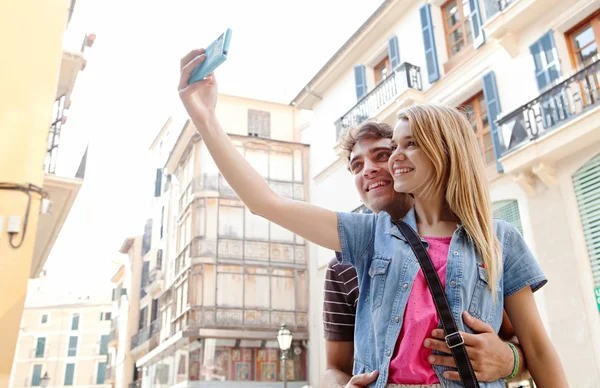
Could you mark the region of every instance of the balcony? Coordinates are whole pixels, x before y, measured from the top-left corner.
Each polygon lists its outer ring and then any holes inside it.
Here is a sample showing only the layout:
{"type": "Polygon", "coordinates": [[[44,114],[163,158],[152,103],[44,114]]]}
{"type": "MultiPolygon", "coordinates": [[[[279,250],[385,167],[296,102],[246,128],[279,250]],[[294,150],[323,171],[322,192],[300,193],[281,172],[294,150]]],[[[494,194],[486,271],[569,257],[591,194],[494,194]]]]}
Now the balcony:
{"type": "Polygon", "coordinates": [[[150,327],[146,326],[138,331],[131,339],[131,349],[132,353],[136,353],[141,352],[139,353],[144,353],[148,351],[148,347],[149,333],[150,327]]]}
{"type": "Polygon", "coordinates": [[[107,384],[114,384],[115,382],[115,370],[112,365],[111,367],[110,365],[106,367],[105,372],[105,378],[104,383],[107,384]]]}
{"type": "Polygon", "coordinates": [[[150,351],[156,348],[160,343],[160,339],[161,323],[160,319],[155,319],[155,320],[151,322],[150,328],[149,351],[150,351]]]}
{"type": "Polygon", "coordinates": [[[164,274],[161,267],[154,267],[149,273],[148,282],[145,288],[146,293],[148,293],[153,298],[158,297],[164,290],[164,274]]]}
{"type": "Polygon", "coordinates": [[[294,310],[289,311],[262,309],[213,307],[193,306],[173,321],[175,332],[188,329],[229,329],[252,330],[277,330],[285,321],[285,325],[296,332],[308,332],[308,315],[306,311],[294,310]]]}
{"type": "Polygon", "coordinates": [[[404,61],[397,70],[393,72],[383,80],[370,92],[361,98],[358,103],[339,119],[336,122],[336,138],[342,129],[356,126],[369,119],[375,118],[379,121],[384,121],[396,112],[398,108],[420,101],[424,98],[419,93],[422,89],[422,82],[420,68],[404,61]]]}
{"type": "Polygon", "coordinates": [[[488,40],[497,39],[507,50],[514,58],[519,52],[519,36],[521,32],[530,25],[532,20],[535,20],[548,9],[559,4],[560,0],[484,0],[487,22],[482,26],[488,40]]]}
{"type": "Polygon", "coordinates": [[[498,129],[497,140],[499,145],[500,159],[505,172],[522,171],[529,168],[545,183],[551,183],[552,164],[600,140],[600,117],[599,113],[600,99],[600,59],[567,78],[556,84],[533,100],[497,120],[498,129]]]}
{"type": "Polygon", "coordinates": [[[111,319],[111,330],[109,334],[109,336],[108,347],[112,347],[115,348],[118,346],[119,334],[119,326],[118,317],[111,319]]]}
{"type": "Polygon", "coordinates": [[[50,213],[41,215],[38,222],[37,231],[30,275],[33,278],[38,276],[58,236],[83,183],[87,156],[87,145],[83,144],[79,149],[67,149],[65,160],[60,160],[61,137],[63,133],[62,127],[66,120],[63,113],[68,100],[66,96],[62,96],[55,102],[53,119],[50,128],[48,139],[45,165],[44,169],[45,173],[43,187],[46,192],[51,203],[50,213]],[[80,151],[81,159],[69,158],[73,154],[77,155],[80,151]]]}

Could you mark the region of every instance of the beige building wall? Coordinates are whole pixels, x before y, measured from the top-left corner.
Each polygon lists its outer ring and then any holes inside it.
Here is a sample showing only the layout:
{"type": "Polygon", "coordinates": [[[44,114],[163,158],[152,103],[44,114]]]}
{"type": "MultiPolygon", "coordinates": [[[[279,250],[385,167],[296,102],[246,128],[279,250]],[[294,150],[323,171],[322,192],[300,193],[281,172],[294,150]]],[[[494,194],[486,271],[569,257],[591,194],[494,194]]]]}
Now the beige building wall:
{"type": "Polygon", "coordinates": [[[77,296],[54,292],[56,285],[46,283],[44,278],[31,280],[28,301],[22,318],[14,364],[11,374],[11,387],[32,387],[32,376],[35,365],[41,365],[42,369],[41,376],[47,373],[50,380],[49,387],[63,387],[65,382],[66,364],[74,364],[73,387],[81,387],[104,386],[104,381],[97,385],[98,364],[106,363],[108,352],[101,352],[101,337],[110,334],[110,287],[93,295],[77,296]],[[77,344],[75,356],[68,356],[70,337],[77,337],[77,344]],[[39,338],[46,338],[43,353],[36,351],[39,338]],[[72,330],[73,316],[79,315],[78,330],[72,330]]]}

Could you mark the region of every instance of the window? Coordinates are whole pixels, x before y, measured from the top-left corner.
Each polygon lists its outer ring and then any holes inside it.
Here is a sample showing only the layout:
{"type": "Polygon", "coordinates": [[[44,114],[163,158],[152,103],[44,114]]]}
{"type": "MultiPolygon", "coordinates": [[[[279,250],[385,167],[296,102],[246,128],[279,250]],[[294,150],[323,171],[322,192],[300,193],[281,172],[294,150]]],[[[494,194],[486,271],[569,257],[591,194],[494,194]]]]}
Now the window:
{"type": "Polygon", "coordinates": [[[158,299],[153,299],[151,309],[151,316],[150,321],[153,322],[157,319],[158,315],[158,299]]]}
{"type": "Polygon", "coordinates": [[[577,200],[582,228],[587,247],[594,284],[596,288],[600,287],[600,232],[600,192],[600,160],[600,155],[597,155],[580,168],[572,177],[573,185],[577,200]]]}
{"type": "Polygon", "coordinates": [[[521,234],[523,234],[522,226],[520,216],[518,202],[515,200],[506,200],[502,201],[496,202],[492,204],[493,214],[494,218],[501,219],[511,223],[518,229],[521,234]]]}
{"type": "Polygon", "coordinates": [[[138,326],[138,330],[141,330],[147,326],[147,306],[140,310],[138,326]]]}
{"type": "Polygon", "coordinates": [[[65,373],[64,386],[69,386],[73,385],[74,376],[75,364],[71,363],[70,364],[66,364],[65,373]]]}
{"type": "Polygon", "coordinates": [[[36,358],[42,358],[44,357],[45,349],[45,342],[46,338],[45,337],[41,337],[37,339],[35,355],[36,358]]]}
{"type": "Polygon", "coordinates": [[[69,341],[67,357],[75,357],[77,352],[78,337],[76,336],[71,336],[69,339],[69,341]]]}
{"type": "Polygon", "coordinates": [[[452,57],[460,52],[466,47],[470,47],[473,41],[473,39],[469,17],[471,12],[468,0],[451,0],[442,7],[448,52],[449,57],[452,57]]]}
{"type": "Polygon", "coordinates": [[[244,207],[228,206],[224,205],[228,201],[221,199],[219,209],[218,228],[220,237],[231,238],[243,238],[244,228],[244,207]]]}
{"type": "Polygon", "coordinates": [[[104,383],[105,378],[106,362],[105,362],[98,363],[97,368],[96,384],[99,385],[103,385],[104,383]]]}
{"type": "Polygon", "coordinates": [[[80,315],[78,314],[73,314],[72,321],[71,330],[79,330],[79,323],[80,315]]]}
{"type": "Polygon", "coordinates": [[[534,60],[536,81],[537,81],[538,89],[542,91],[555,80],[559,78],[561,74],[559,62],[552,31],[549,31],[540,38],[540,39],[530,46],[530,51],[534,60]]]}
{"type": "Polygon", "coordinates": [[[465,114],[470,122],[477,137],[481,153],[486,164],[490,164],[495,161],[495,157],[493,147],[493,143],[490,128],[487,109],[483,93],[479,93],[461,105],[460,108],[465,114]]]}
{"type": "Polygon", "coordinates": [[[388,76],[390,72],[390,67],[389,58],[386,56],[383,60],[374,67],[375,84],[377,84],[388,76]]]}
{"type": "Polygon", "coordinates": [[[31,384],[31,386],[40,386],[41,377],[42,371],[42,365],[36,364],[38,365],[34,365],[32,373],[31,384]]]}
{"type": "Polygon", "coordinates": [[[266,138],[270,138],[271,123],[271,119],[270,112],[263,111],[250,109],[248,111],[248,135],[251,136],[266,138]]]}
{"type": "Polygon", "coordinates": [[[99,350],[99,354],[102,355],[107,355],[108,353],[108,343],[110,336],[108,335],[102,335],[100,341],[99,350]]]}
{"type": "Polygon", "coordinates": [[[585,20],[567,33],[567,40],[569,47],[573,66],[577,68],[582,68],[594,62],[598,53],[598,48],[600,45],[600,10],[594,13],[591,17],[585,20]]]}
{"type": "Polygon", "coordinates": [[[103,321],[107,321],[111,320],[112,314],[111,312],[101,312],[100,316],[100,320],[103,321]]]}
{"type": "Polygon", "coordinates": [[[41,324],[47,324],[48,322],[48,314],[42,314],[41,319],[41,324]]]}

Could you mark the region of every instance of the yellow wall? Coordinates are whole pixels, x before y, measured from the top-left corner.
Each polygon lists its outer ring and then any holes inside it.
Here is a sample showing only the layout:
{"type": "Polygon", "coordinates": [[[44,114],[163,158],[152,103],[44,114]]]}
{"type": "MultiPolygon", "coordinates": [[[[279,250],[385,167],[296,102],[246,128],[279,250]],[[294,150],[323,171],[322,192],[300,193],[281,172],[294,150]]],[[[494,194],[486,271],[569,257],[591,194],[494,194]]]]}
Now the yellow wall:
{"type": "MultiPolygon", "coordinates": [[[[43,170],[46,144],[62,52],[62,39],[67,20],[68,0],[2,0],[0,7],[0,46],[2,50],[0,57],[0,121],[0,182],[31,183],[42,186],[44,174],[43,170]]],[[[26,238],[20,249],[11,249],[6,232],[6,217],[0,237],[0,325],[0,388],[7,387],[26,293],[35,238],[39,207],[39,197],[34,194],[26,238]]],[[[24,215],[27,197],[23,193],[0,190],[0,216],[24,215]]]]}
{"type": "Polygon", "coordinates": [[[217,115],[224,130],[228,133],[248,136],[248,109],[260,110],[270,112],[271,116],[271,139],[286,141],[300,141],[295,137],[294,126],[296,109],[290,106],[276,103],[220,94],[217,106],[217,115]]]}

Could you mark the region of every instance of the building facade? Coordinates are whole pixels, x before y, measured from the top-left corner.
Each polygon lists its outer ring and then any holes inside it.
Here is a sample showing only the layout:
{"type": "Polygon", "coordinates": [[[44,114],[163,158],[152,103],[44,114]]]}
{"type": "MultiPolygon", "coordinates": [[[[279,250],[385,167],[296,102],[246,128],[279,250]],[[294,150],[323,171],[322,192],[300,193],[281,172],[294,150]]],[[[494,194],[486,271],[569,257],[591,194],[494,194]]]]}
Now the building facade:
{"type": "MultiPolygon", "coordinates": [[[[308,292],[307,243],[299,237],[249,212],[220,174],[200,137],[190,121],[178,123],[169,119],[151,146],[151,151],[156,157],[157,174],[151,218],[147,221],[142,246],[142,270],[140,276],[140,296],[138,317],[127,325],[135,327],[130,350],[139,371],[131,385],[140,387],[205,386],[242,384],[257,387],[278,386],[283,378],[283,367],[276,334],[283,323],[292,331],[293,341],[285,366],[287,380],[292,387],[306,385],[308,377],[308,292]]],[[[308,200],[308,146],[299,143],[295,132],[297,111],[291,106],[230,96],[220,95],[217,109],[223,125],[240,151],[261,173],[275,191],[289,198],[308,200]]]]}
{"type": "Polygon", "coordinates": [[[137,378],[137,369],[135,365],[135,360],[131,352],[131,340],[137,331],[137,327],[135,324],[138,320],[141,278],[143,265],[142,256],[142,235],[125,239],[119,251],[127,257],[118,264],[118,268],[111,280],[113,285],[112,294],[112,315],[108,346],[107,368],[105,375],[105,384],[117,388],[128,388],[137,378]]]}
{"type": "Polygon", "coordinates": [[[33,387],[40,386],[43,378],[48,378],[48,386],[57,387],[103,387],[107,363],[110,323],[112,318],[110,296],[107,292],[80,296],[58,291],[57,286],[47,282],[45,277],[30,280],[26,305],[24,309],[12,373],[10,387],[33,387]]]}
{"type": "Polygon", "coordinates": [[[70,97],[79,71],[85,68],[84,50],[92,45],[95,38],[93,34],[81,36],[82,46],[74,50],[63,49],[63,37],[75,7],[75,0],[63,0],[48,2],[10,0],[2,3],[0,13],[5,16],[0,28],[3,49],[0,65],[3,69],[12,69],[1,74],[0,109],[0,219],[0,262],[3,269],[0,284],[4,297],[0,303],[0,344],[0,387],[7,388],[29,279],[39,275],[82,185],[85,170],[86,150],[67,150],[71,153],[79,153],[80,163],[73,166],[63,163],[57,170],[60,158],[60,136],[65,134],[66,113],[71,103],[70,97]]]}
{"type": "MultiPolygon", "coordinates": [[[[495,215],[517,225],[550,281],[536,296],[545,325],[560,355],[571,386],[596,388],[600,383],[600,320],[596,298],[600,295],[600,233],[600,101],[598,49],[600,42],[600,2],[584,0],[434,0],[428,1],[386,0],[298,94],[290,105],[312,111],[312,119],[301,128],[301,141],[311,145],[311,198],[314,203],[336,210],[351,211],[361,205],[352,181],[346,170],[347,161],[333,150],[340,131],[369,119],[395,124],[397,110],[413,103],[433,102],[459,107],[467,113],[480,142],[482,156],[488,165],[487,174],[495,215]]],[[[326,264],[333,256],[333,252],[311,245],[311,342],[311,384],[316,385],[325,368],[324,343],[321,324],[323,282],[326,264]]]]}

